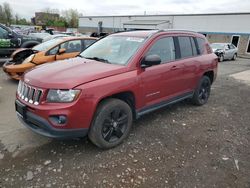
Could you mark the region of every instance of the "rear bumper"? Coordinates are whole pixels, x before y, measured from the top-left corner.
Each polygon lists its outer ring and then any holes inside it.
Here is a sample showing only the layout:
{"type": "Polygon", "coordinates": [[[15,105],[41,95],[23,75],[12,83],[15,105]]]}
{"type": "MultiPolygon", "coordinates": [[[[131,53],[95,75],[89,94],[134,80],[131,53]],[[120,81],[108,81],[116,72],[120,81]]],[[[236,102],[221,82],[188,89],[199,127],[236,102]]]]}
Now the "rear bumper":
{"type": "Polygon", "coordinates": [[[24,119],[17,111],[17,115],[21,123],[25,126],[30,129],[37,134],[52,138],[72,138],[83,137],[87,135],[88,134],[88,130],[87,128],[75,129],[57,129],[53,127],[50,124],[47,120],[31,112],[27,111],[24,119]]]}

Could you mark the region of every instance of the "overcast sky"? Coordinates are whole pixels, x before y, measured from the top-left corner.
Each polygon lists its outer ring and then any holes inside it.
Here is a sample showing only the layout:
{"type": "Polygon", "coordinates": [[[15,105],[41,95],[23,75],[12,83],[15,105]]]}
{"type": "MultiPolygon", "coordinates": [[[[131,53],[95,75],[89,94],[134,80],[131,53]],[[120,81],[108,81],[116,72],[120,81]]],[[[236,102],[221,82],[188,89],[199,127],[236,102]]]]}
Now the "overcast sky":
{"type": "Polygon", "coordinates": [[[4,2],[8,2],[11,6],[14,12],[20,16],[29,19],[34,16],[34,12],[40,11],[46,8],[56,9],[63,10],[71,8],[76,9],[80,12],[85,16],[96,15],[117,15],[140,14],[144,14],[144,10],[148,14],[172,14],[179,13],[183,14],[190,13],[198,13],[233,12],[250,12],[250,0],[203,0],[199,1],[195,0],[0,0],[0,5],[4,2]]]}

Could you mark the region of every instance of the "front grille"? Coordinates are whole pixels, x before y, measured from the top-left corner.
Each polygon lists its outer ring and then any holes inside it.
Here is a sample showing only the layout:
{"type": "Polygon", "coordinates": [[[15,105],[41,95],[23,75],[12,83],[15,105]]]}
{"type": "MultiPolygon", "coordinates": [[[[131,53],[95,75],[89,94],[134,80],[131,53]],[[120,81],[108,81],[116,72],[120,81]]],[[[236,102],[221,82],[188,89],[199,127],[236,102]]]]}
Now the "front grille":
{"type": "Polygon", "coordinates": [[[43,91],[42,89],[39,89],[28,85],[22,81],[20,80],[18,85],[17,92],[18,96],[23,100],[32,104],[37,105],[41,102],[41,99],[43,91]]]}

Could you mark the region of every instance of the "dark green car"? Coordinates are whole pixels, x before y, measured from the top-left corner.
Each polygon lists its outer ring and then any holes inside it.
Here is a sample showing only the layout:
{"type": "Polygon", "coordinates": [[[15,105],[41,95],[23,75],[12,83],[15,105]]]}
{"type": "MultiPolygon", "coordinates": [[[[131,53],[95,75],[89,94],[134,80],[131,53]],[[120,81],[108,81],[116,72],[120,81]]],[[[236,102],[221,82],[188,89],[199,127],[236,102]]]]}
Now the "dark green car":
{"type": "Polygon", "coordinates": [[[30,48],[42,42],[42,39],[28,36],[26,35],[17,34],[17,33],[13,31],[9,28],[1,24],[0,25],[0,58],[8,58],[16,49],[21,48],[30,48]]]}

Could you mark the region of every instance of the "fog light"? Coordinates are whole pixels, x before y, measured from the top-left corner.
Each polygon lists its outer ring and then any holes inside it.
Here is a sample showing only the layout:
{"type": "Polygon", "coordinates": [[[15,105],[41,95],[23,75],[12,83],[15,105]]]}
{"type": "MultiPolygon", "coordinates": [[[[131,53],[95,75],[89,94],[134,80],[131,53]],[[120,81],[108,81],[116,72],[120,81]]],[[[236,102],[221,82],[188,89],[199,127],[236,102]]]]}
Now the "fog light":
{"type": "Polygon", "coordinates": [[[64,115],[53,115],[55,116],[50,116],[50,120],[54,123],[53,124],[61,126],[61,125],[65,125],[67,121],[67,117],[64,115]]]}

